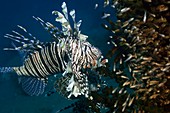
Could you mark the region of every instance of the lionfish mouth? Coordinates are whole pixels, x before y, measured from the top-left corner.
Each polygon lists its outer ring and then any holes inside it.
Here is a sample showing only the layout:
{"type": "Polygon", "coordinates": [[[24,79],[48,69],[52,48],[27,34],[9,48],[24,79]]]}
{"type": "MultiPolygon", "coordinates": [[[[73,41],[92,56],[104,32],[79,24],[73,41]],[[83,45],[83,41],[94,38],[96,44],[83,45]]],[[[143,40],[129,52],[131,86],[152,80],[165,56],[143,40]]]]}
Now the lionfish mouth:
{"type": "Polygon", "coordinates": [[[98,67],[103,66],[108,62],[108,59],[101,58],[99,59],[94,61],[94,63],[92,64],[94,67],[98,67]]]}
{"type": "Polygon", "coordinates": [[[105,65],[108,61],[108,59],[106,59],[101,56],[100,58],[94,60],[90,63],[86,64],[88,65],[83,66],[84,70],[86,68],[95,68],[103,66],[105,66],[105,65]]]}

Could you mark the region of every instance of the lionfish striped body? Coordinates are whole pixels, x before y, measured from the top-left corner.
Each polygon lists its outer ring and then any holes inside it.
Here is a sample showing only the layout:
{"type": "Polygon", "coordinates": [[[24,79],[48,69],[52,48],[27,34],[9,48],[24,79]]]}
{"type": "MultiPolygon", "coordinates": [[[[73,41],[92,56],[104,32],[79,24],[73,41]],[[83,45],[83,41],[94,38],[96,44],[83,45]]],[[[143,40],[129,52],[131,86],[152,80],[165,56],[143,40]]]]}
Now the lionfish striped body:
{"type": "Polygon", "coordinates": [[[44,44],[46,43],[41,42],[34,37],[29,33],[28,33],[26,29],[20,26],[17,26],[25,32],[34,39],[31,40],[17,32],[13,30],[14,35],[7,34],[4,36],[22,44],[23,46],[17,47],[13,44],[15,48],[5,48],[5,50],[17,50],[26,53],[23,65],[18,67],[4,67],[0,68],[0,72],[8,72],[13,71],[17,73],[21,79],[20,80],[23,89],[27,94],[32,95],[39,95],[43,93],[46,85],[47,81],[49,75],[54,75],[58,73],[63,73],[63,76],[58,82],[62,84],[63,83],[63,87],[65,87],[65,92],[67,92],[67,98],[70,98],[73,94],[76,98],[79,95],[83,95],[88,96],[88,81],[87,77],[81,70],[84,68],[89,68],[94,67],[98,64],[98,60],[101,56],[101,51],[91,45],[88,41],[86,41],[87,36],[80,33],[79,28],[81,23],[81,19],[77,24],[75,21],[75,12],[73,9],[70,13],[74,23],[74,30],[72,30],[68,18],[67,8],[65,3],[62,4],[63,14],[57,11],[53,11],[53,14],[58,15],[56,21],[62,23],[62,32],[56,27],[50,23],[44,21],[38,17],[34,17],[52,36],[55,41],[44,44]]]}
{"type": "Polygon", "coordinates": [[[28,57],[25,61],[23,65],[24,66],[18,67],[14,67],[14,69],[18,75],[32,76],[37,77],[45,78],[46,76],[54,74],[58,72],[63,72],[66,66],[65,60],[66,61],[68,60],[63,58],[66,56],[61,56],[60,57],[58,53],[62,52],[61,53],[61,55],[63,55],[64,51],[60,48],[57,46],[56,42],[52,42],[54,43],[50,43],[44,47],[44,48],[39,51],[36,51],[30,55],[28,57]]]}

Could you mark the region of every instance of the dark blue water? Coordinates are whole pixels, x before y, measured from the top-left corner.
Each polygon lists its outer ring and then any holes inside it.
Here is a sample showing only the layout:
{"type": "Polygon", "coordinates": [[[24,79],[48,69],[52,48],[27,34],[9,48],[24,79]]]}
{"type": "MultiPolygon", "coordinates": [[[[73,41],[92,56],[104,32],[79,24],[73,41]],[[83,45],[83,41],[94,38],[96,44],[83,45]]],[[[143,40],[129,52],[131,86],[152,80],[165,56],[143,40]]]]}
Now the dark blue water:
{"type": "MultiPolygon", "coordinates": [[[[0,3],[0,66],[17,66],[22,64],[22,61],[20,60],[20,56],[18,52],[12,51],[3,51],[3,47],[12,47],[10,40],[3,37],[6,33],[11,33],[12,30],[18,30],[17,25],[21,25],[24,27],[41,41],[50,41],[50,36],[42,27],[39,23],[32,18],[32,16],[38,16],[44,20],[52,23],[57,26],[61,25],[55,22],[55,16],[50,13],[54,10],[61,11],[61,5],[64,0],[51,0],[53,1],[45,0],[26,0],[28,1],[20,0],[1,0],[0,3]]],[[[40,96],[36,97],[32,97],[25,94],[22,90],[20,85],[18,84],[17,75],[13,74],[0,74],[0,113],[55,113],[56,110],[68,105],[72,103],[72,100],[67,100],[63,97],[57,93],[49,97],[40,96]]],[[[100,26],[105,21],[101,19],[103,11],[108,9],[103,9],[103,0],[65,0],[68,10],[76,9],[76,20],[83,20],[81,28],[82,33],[89,36],[88,41],[100,49],[105,56],[108,49],[107,41],[108,37],[108,32],[100,26]],[[97,2],[100,6],[95,10],[94,8],[97,2]]]]}

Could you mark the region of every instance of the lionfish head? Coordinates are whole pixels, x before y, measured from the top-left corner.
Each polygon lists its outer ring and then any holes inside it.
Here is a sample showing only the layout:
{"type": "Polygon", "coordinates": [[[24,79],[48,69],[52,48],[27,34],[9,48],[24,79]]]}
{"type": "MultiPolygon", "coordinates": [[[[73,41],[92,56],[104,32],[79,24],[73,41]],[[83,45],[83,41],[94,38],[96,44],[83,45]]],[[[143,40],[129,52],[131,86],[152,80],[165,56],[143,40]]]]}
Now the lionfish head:
{"type": "Polygon", "coordinates": [[[106,65],[104,64],[107,63],[107,59],[103,59],[103,57],[101,51],[96,47],[91,45],[89,42],[85,41],[85,43],[84,41],[82,45],[85,47],[82,47],[84,51],[85,54],[86,52],[87,61],[88,59],[87,65],[83,68],[96,68],[102,66],[106,65]]]}
{"type": "Polygon", "coordinates": [[[91,50],[95,57],[96,56],[95,58],[94,56],[95,60],[99,60],[97,59],[101,58],[102,54],[100,50],[96,47],[92,46],[91,49],[91,50]]]}

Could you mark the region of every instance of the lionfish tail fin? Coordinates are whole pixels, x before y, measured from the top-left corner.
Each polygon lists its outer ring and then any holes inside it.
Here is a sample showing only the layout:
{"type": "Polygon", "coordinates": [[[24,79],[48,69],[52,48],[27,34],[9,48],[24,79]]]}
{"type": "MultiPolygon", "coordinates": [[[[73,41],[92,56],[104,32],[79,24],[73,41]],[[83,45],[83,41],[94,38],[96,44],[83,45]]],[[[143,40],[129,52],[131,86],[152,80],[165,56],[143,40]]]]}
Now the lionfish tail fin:
{"type": "Polygon", "coordinates": [[[0,67],[0,73],[7,73],[14,72],[13,67],[0,67]]]}

